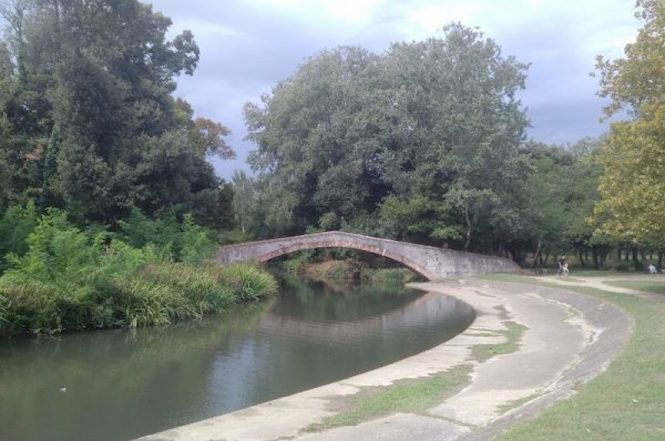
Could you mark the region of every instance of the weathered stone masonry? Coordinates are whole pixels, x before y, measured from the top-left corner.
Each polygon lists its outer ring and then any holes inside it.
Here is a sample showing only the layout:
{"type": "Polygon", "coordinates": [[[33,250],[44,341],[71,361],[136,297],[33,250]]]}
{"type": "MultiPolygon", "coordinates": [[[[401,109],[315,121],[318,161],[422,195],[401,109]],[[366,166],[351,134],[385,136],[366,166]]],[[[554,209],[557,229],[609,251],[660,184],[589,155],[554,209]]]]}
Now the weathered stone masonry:
{"type": "Polygon", "coordinates": [[[290,237],[223,246],[218,249],[217,260],[221,263],[229,263],[247,261],[264,262],[289,253],[302,250],[320,248],[351,248],[383,256],[402,263],[429,280],[440,280],[445,278],[471,274],[499,272],[519,272],[519,266],[510,260],[503,258],[402,242],[343,232],[334,231],[290,237]]]}

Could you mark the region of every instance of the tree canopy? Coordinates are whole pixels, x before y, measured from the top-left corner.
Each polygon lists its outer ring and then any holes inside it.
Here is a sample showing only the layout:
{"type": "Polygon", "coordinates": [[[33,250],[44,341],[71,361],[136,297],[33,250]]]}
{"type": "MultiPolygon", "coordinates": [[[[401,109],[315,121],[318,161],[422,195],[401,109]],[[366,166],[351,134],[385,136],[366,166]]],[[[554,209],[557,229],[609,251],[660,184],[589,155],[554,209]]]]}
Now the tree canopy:
{"type": "Polygon", "coordinates": [[[514,227],[510,223],[514,215],[504,210],[517,178],[526,168],[519,151],[528,121],[516,94],[524,85],[526,65],[511,57],[503,57],[498,45],[477,31],[454,24],[445,28],[445,36],[412,43],[395,43],[385,54],[374,54],[360,48],[344,47],[319,53],[303,64],[293,76],[277,85],[271,95],[264,96],[261,105],[246,104],[245,115],[250,138],[257,146],[249,161],[260,174],[260,184],[265,194],[266,220],[279,232],[301,231],[311,225],[327,229],[340,227],[363,214],[383,213],[384,233],[394,236],[418,236],[425,240],[460,240],[467,249],[480,223],[492,222],[488,234],[514,227]],[[417,213],[420,220],[414,223],[407,218],[417,213]]]}
{"type": "Polygon", "coordinates": [[[178,75],[192,75],[199,61],[199,50],[190,31],[185,31],[171,39],[165,37],[172,21],[137,0],[95,0],[83,2],[70,0],[4,1],[0,10],[10,26],[5,40],[0,46],[0,180],[7,191],[0,193],[0,207],[34,198],[40,207],[64,206],[78,222],[112,223],[127,215],[133,206],[152,214],[178,204],[204,222],[219,218],[219,201],[226,201],[226,209],[230,208],[230,196],[223,194],[222,183],[206,159],[208,154],[218,154],[227,159],[235,154],[224,141],[229,129],[213,121],[193,117],[191,106],[172,97],[178,75]]]}
{"type": "Polygon", "coordinates": [[[612,99],[606,110],[606,115],[626,115],[629,119],[613,123],[600,159],[604,170],[598,187],[602,199],[594,211],[598,234],[609,234],[618,238],[644,244],[656,244],[662,249],[665,245],[665,135],[665,4],[658,0],[639,0],[637,17],[645,21],[644,27],[639,31],[636,42],[625,47],[625,58],[616,60],[606,60],[599,56],[597,66],[601,76],[600,95],[612,99]]]}

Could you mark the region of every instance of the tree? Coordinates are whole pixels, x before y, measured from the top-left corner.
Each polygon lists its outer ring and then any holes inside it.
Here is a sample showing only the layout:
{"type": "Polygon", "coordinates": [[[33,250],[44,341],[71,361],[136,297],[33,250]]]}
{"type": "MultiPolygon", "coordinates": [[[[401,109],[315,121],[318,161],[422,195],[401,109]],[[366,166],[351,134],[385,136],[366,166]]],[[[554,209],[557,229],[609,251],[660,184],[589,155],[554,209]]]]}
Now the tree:
{"type": "Polygon", "coordinates": [[[271,193],[266,199],[266,222],[286,232],[304,231],[309,225],[329,229],[355,224],[352,218],[378,214],[383,229],[390,235],[408,234],[424,242],[439,243],[461,240],[460,246],[469,247],[474,239],[476,244],[493,246],[492,232],[513,228],[497,220],[480,238],[479,223],[489,224],[494,219],[517,219],[509,210],[511,194],[517,190],[514,184],[526,168],[519,151],[528,121],[515,92],[524,87],[526,65],[510,57],[502,57],[499,46],[479,32],[455,23],[445,28],[445,37],[410,43],[395,43],[385,54],[372,54],[360,48],[344,47],[318,54],[303,64],[293,76],[277,85],[271,95],[263,97],[262,105],[248,104],[244,110],[249,137],[257,146],[249,161],[258,173],[261,191],[271,193]],[[410,207],[426,212],[435,218],[414,228],[408,216],[399,217],[401,226],[389,217],[410,207]]]}
{"type": "Polygon", "coordinates": [[[597,67],[601,75],[599,95],[611,98],[611,104],[604,110],[608,117],[622,110],[629,119],[611,124],[610,134],[604,145],[600,159],[603,169],[598,188],[602,201],[595,208],[594,220],[597,234],[607,234],[620,239],[644,244],[655,243],[661,248],[665,247],[665,152],[665,52],[665,4],[659,0],[639,0],[637,17],[645,21],[644,27],[640,29],[635,43],[627,45],[625,49],[625,58],[611,61],[598,57],[597,67]]]}
{"type": "Polygon", "coordinates": [[[95,0],[83,2],[68,0],[13,0],[0,8],[10,25],[7,42],[11,67],[3,78],[9,83],[7,98],[0,101],[10,146],[1,147],[5,154],[0,156],[0,179],[3,160],[22,172],[9,176],[10,186],[24,199],[34,197],[42,208],[50,205],[67,206],[73,219],[80,223],[96,222],[112,223],[125,216],[135,206],[152,215],[176,204],[193,213],[197,219],[219,219],[218,205],[228,191],[205,158],[211,154],[230,159],[235,154],[223,139],[230,132],[223,125],[204,118],[195,118],[188,104],[172,97],[176,77],[182,74],[192,75],[198,63],[199,51],[191,32],[185,31],[171,39],[165,38],[172,21],[138,0],[95,0]]]}
{"type": "Polygon", "coordinates": [[[374,205],[385,194],[371,163],[377,145],[363,125],[363,102],[370,89],[363,83],[367,74],[367,68],[377,57],[360,48],[344,47],[329,51],[322,52],[309,60],[289,79],[278,84],[273,90],[272,96],[263,96],[262,106],[247,103],[245,107],[245,116],[249,139],[257,145],[257,150],[251,154],[249,161],[253,168],[261,173],[263,191],[270,194],[266,199],[266,219],[276,232],[304,231],[307,226],[319,224],[322,219],[338,219],[325,227],[334,227],[345,217],[349,218],[366,207],[374,205]]]}
{"type": "Polygon", "coordinates": [[[245,234],[254,217],[252,211],[255,207],[256,201],[256,185],[254,179],[248,176],[244,170],[235,170],[232,177],[233,193],[233,209],[237,223],[240,227],[243,234],[245,234]]]}
{"type": "Polygon", "coordinates": [[[518,196],[519,213],[522,220],[522,230],[515,238],[520,239],[534,254],[533,267],[542,267],[546,265],[548,256],[552,256],[577,252],[580,262],[585,266],[587,251],[591,250],[594,263],[599,266],[609,250],[601,240],[592,241],[592,229],[587,221],[598,199],[596,190],[599,172],[599,166],[596,159],[599,141],[586,138],[569,147],[550,146],[532,141],[526,145],[524,152],[529,158],[531,169],[522,182],[522,188],[518,196]]]}

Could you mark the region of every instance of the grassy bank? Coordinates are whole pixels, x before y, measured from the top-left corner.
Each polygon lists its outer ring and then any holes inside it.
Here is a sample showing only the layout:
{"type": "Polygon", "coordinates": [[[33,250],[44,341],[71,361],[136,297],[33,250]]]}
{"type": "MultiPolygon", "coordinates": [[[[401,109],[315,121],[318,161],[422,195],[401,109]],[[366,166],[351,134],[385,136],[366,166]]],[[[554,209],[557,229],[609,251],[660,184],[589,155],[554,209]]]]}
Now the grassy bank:
{"type": "MultiPolygon", "coordinates": [[[[605,372],[590,382],[581,386],[578,393],[572,398],[557,404],[533,420],[513,427],[501,436],[501,440],[585,440],[665,440],[665,426],[662,419],[665,414],[665,356],[662,351],[665,346],[665,302],[658,302],[633,296],[612,293],[596,289],[570,286],[565,288],[612,302],[630,314],[635,320],[635,332],[628,344],[612,363],[605,372]]],[[[492,279],[515,282],[539,284],[536,278],[513,276],[499,276],[492,279]]]]}
{"type": "Polygon", "coordinates": [[[657,280],[651,281],[646,280],[642,281],[633,280],[617,281],[610,281],[606,283],[612,286],[631,289],[649,293],[660,294],[665,294],[665,284],[661,278],[657,280]]]}
{"type": "MultiPolygon", "coordinates": [[[[224,268],[208,261],[213,243],[207,232],[187,221],[172,232],[169,243],[161,246],[147,232],[145,218],[116,235],[106,232],[83,231],[69,223],[64,212],[53,212],[32,220],[30,227],[14,233],[13,239],[15,243],[4,261],[6,269],[0,278],[0,335],[52,333],[106,328],[160,326],[225,310],[235,304],[259,300],[276,292],[277,284],[270,274],[253,265],[237,265],[224,268]],[[145,242],[144,246],[130,245],[141,241],[145,242]]],[[[152,233],[165,240],[163,229],[156,228],[152,233]]],[[[23,221],[33,216],[26,212],[23,221]]]]}
{"type": "Polygon", "coordinates": [[[310,432],[323,430],[336,427],[357,425],[362,422],[401,412],[422,414],[439,403],[445,398],[454,394],[470,382],[471,366],[465,365],[440,373],[417,379],[406,379],[385,387],[369,387],[350,397],[341,399],[337,406],[340,412],[321,423],[308,426],[305,430],[310,432]]]}

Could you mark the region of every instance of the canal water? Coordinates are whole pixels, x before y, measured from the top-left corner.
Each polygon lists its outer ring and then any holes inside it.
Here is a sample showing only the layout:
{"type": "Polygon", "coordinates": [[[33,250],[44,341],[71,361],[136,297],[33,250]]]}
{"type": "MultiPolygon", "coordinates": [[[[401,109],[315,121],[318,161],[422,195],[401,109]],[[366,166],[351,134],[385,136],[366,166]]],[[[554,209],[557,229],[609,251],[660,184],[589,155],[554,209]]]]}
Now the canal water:
{"type": "Polygon", "coordinates": [[[402,289],[390,290],[365,287],[334,289],[318,283],[284,283],[280,296],[273,301],[196,322],[158,329],[99,331],[46,338],[18,338],[0,341],[0,441],[93,440],[97,441],[130,439],[221,414],[338,380],[385,365],[435,346],[459,333],[471,323],[475,313],[468,305],[446,296],[426,296],[418,292],[402,289]]]}

